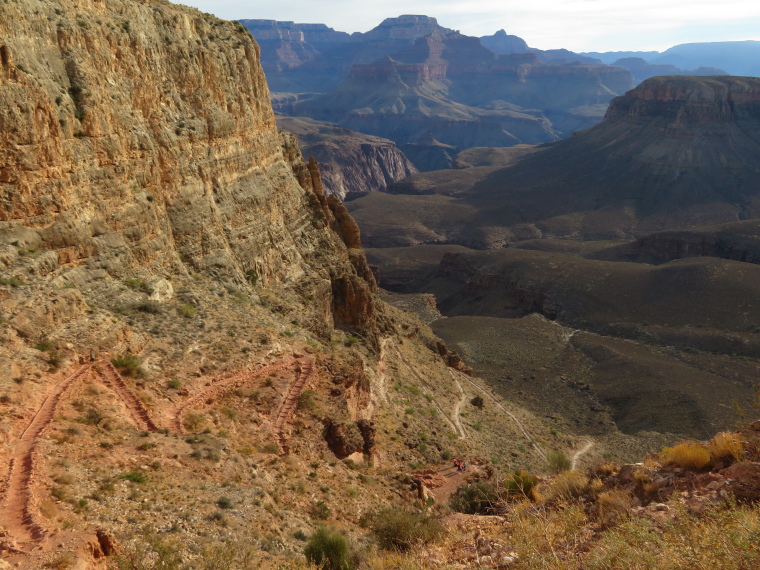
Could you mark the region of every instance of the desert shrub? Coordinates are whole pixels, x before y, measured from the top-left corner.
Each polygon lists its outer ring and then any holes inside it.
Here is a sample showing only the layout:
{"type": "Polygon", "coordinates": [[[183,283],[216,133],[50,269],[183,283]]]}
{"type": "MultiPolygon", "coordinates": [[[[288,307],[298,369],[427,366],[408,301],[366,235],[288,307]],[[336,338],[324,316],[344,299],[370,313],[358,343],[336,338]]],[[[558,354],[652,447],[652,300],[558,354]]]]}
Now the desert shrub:
{"type": "Polygon", "coordinates": [[[526,471],[521,469],[516,469],[511,473],[507,474],[505,481],[505,489],[508,496],[513,497],[526,497],[534,500],[534,490],[538,483],[538,478],[526,471]]]}
{"type": "Polygon", "coordinates": [[[263,453],[272,454],[278,454],[280,450],[278,445],[274,443],[270,443],[263,446],[262,446],[261,450],[263,453]]]}
{"type": "Polygon", "coordinates": [[[105,418],[105,415],[99,410],[95,408],[91,407],[87,411],[83,418],[81,419],[82,423],[96,426],[101,424],[105,418]]]}
{"type": "Polygon", "coordinates": [[[550,485],[546,491],[546,498],[549,502],[568,501],[578,498],[588,489],[589,481],[587,477],[576,471],[568,471],[558,475],[550,485]]]}
{"type": "Polygon", "coordinates": [[[311,517],[318,520],[327,520],[331,516],[332,512],[328,505],[323,501],[319,501],[313,505],[310,511],[311,517]]]}
{"type": "Polygon", "coordinates": [[[143,483],[147,481],[146,475],[136,470],[132,470],[121,474],[119,477],[121,479],[131,481],[137,483],[143,483]]]}
{"type": "Polygon", "coordinates": [[[250,284],[251,286],[255,286],[257,284],[259,277],[257,271],[254,269],[250,269],[245,273],[246,279],[250,284]]]}
{"type": "Polygon", "coordinates": [[[225,496],[223,496],[218,499],[216,503],[219,508],[222,509],[230,509],[233,507],[233,503],[231,499],[225,496]]]}
{"type": "Polygon", "coordinates": [[[48,363],[51,370],[56,370],[59,368],[63,358],[62,354],[57,350],[52,350],[48,352],[48,363]]]}
{"type": "Polygon", "coordinates": [[[472,405],[480,409],[484,408],[484,401],[482,397],[481,396],[477,396],[473,398],[472,398],[470,402],[471,404],[472,405]]]}
{"type": "Polygon", "coordinates": [[[141,360],[136,356],[130,353],[126,353],[111,360],[112,365],[118,369],[124,375],[132,377],[136,377],[140,375],[140,368],[141,360]]]}
{"type": "Polygon", "coordinates": [[[197,311],[193,306],[188,304],[183,304],[178,309],[179,314],[184,317],[189,319],[195,317],[197,313],[197,311]]]}
{"type": "Polygon", "coordinates": [[[313,534],[305,548],[304,553],[308,561],[326,570],[352,570],[356,567],[351,560],[349,545],[348,541],[345,536],[336,530],[329,529],[325,527],[320,527],[313,534]]]}
{"type": "Polygon", "coordinates": [[[298,404],[298,408],[302,410],[309,410],[315,408],[314,392],[310,390],[306,390],[299,395],[298,404]]]}
{"type": "Polygon", "coordinates": [[[200,413],[194,412],[186,415],[183,422],[185,428],[192,432],[198,431],[201,426],[205,423],[205,416],[200,413]]]}
{"type": "Polygon", "coordinates": [[[708,448],[712,463],[725,462],[731,462],[741,460],[743,456],[744,446],[739,434],[731,432],[720,432],[711,439],[708,444],[708,448]]]}
{"type": "Polygon", "coordinates": [[[462,485],[457,491],[449,500],[449,505],[452,510],[466,514],[492,514],[495,510],[501,498],[495,487],[492,483],[484,481],[479,481],[474,483],[462,485]]]}
{"type": "Polygon", "coordinates": [[[0,285],[8,285],[12,287],[17,287],[23,285],[23,281],[19,278],[15,276],[8,278],[0,278],[0,285]]]}
{"type": "Polygon", "coordinates": [[[373,515],[366,516],[364,522],[368,525],[377,541],[382,548],[391,550],[406,551],[417,545],[432,542],[444,535],[445,529],[435,517],[417,512],[408,511],[398,508],[386,508],[373,515]]]}
{"type": "Polygon", "coordinates": [[[697,471],[702,470],[711,464],[711,453],[705,446],[696,441],[684,441],[672,447],[663,448],[660,456],[664,464],[674,464],[681,468],[688,470],[697,471]]]}
{"type": "Polygon", "coordinates": [[[620,490],[613,490],[600,493],[597,499],[598,519],[600,524],[605,528],[613,526],[627,519],[630,515],[630,510],[632,503],[631,497],[626,491],[620,490]]]}
{"type": "Polygon", "coordinates": [[[42,352],[46,352],[50,350],[53,346],[51,342],[46,339],[42,339],[42,340],[33,346],[33,348],[37,350],[42,352]]]}
{"type": "Polygon", "coordinates": [[[151,314],[160,314],[162,311],[161,305],[157,301],[149,300],[137,304],[135,307],[138,311],[151,314]]]}
{"type": "Polygon", "coordinates": [[[134,290],[143,291],[141,292],[151,293],[149,285],[142,279],[136,278],[128,278],[123,281],[124,285],[134,290]]]}
{"type": "Polygon", "coordinates": [[[547,454],[546,464],[548,471],[555,474],[570,470],[572,466],[572,462],[564,453],[557,451],[552,451],[547,454]]]}

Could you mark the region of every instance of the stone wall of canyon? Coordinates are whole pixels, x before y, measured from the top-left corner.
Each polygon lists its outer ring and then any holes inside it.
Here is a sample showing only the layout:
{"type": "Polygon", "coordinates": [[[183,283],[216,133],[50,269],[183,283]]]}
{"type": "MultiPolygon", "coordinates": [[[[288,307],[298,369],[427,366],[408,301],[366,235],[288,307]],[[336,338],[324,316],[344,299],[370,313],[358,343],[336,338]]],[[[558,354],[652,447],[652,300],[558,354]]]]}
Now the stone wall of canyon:
{"type": "Polygon", "coordinates": [[[294,139],[277,131],[256,43],[243,27],[191,9],[162,2],[139,3],[120,0],[64,0],[55,4],[35,1],[0,5],[0,233],[3,247],[0,263],[11,272],[20,247],[51,250],[43,272],[56,276],[54,284],[61,287],[111,276],[118,279],[140,267],[154,272],[204,271],[241,283],[254,274],[263,282],[306,283],[315,290],[335,290],[337,281],[354,295],[371,287],[357,276],[337,233],[329,228],[337,225],[323,197],[315,193],[294,139]]]}

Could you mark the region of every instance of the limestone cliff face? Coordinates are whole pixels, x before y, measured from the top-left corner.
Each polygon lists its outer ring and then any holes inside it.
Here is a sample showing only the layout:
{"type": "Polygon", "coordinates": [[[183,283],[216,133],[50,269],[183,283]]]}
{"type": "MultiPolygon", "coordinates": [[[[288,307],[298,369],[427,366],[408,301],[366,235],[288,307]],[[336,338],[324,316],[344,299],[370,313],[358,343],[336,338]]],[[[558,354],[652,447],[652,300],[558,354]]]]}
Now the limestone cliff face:
{"type": "MultiPolygon", "coordinates": [[[[242,26],[165,2],[140,3],[123,0],[64,0],[51,4],[37,1],[0,4],[0,229],[6,249],[21,242],[53,252],[43,272],[54,276],[56,286],[103,276],[120,277],[138,267],[158,272],[195,270],[244,283],[247,275],[257,275],[261,282],[294,283],[304,281],[341,293],[343,287],[354,296],[369,285],[355,273],[328,209],[320,207],[310,179],[297,174],[305,168],[293,138],[278,134],[256,43],[242,26]]],[[[371,301],[363,301],[363,316],[351,316],[351,325],[372,326],[371,301]]],[[[4,267],[13,267],[15,248],[2,257],[4,267]]]]}
{"type": "Polygon", "coordinates": [[[656,117],[660,119],[670,119],[674,124],[689,125],[698,125],[733,122],[739,119],[756,119],[760,109],[760,82],[757,78],[715,77],[696,79],[689,77],[653,77],[621,97],[612,100],[606,116],[611,121],[640,117],[656,117]]]}
{"type": "Polygon", "coordinates": [[[346,129],[334,124],[298,117],[277,117],[278,126],[295,134],[298,138],[299,145],[304,156],[313,156],[318,162],[325,193],[337,196],[342,199],[350,192],[384,191],[391,184],[417,172],[414,166],[392,141],[346,129]]]}

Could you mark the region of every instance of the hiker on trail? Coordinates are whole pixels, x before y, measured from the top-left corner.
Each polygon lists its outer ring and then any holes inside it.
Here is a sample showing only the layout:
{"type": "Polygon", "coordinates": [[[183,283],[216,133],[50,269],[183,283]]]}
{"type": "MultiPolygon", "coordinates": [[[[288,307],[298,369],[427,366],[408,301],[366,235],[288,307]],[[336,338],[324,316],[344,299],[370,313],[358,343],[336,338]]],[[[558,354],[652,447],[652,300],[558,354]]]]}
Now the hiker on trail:
{"type": "Polygon", "coordinates": [[[458,468],[459,464],[459,461],[455,458],[451,461],[453,461],[453,466],[457,468],[458,468]]]}
{"type": "Polygon", "coordinates": [[[464,462],[462,468],[463,471],[465,471],[467,467],[467,462],[464,462]]]}

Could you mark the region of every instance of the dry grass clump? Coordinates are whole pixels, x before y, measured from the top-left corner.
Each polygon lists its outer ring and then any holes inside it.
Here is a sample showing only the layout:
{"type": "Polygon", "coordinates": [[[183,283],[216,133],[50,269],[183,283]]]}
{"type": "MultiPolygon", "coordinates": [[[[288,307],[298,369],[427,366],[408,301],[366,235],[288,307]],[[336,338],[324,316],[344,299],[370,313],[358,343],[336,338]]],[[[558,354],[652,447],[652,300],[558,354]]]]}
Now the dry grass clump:
{"type": "Polygon", "coordinates": [[[509,544],[521,557],[515,568],[538,568],[550,570],[681,570],[694,568],[736,570],[760,567],[760,506],[730,506],[710,509],[697,516],[690,514],[685,505],[672,505],[674,515],[656,524],[647,518],[630,516],[628,497],[621,490],[600,493],[597,513],[587,512],[579,502],[573,502],[564,507],[547,509],[536,506],[526,501],[516,505],[506,513],[509,544]],[[595,538],[592,526],[596,519],[607,528],[595,538]]]}
{"type": "Polygon", "coordinates": [[[730,432],[720,432],[711,439],[708,444],[708,449],[713,463],[738,461],[743,458],[744,450],[744,445],[738,433],[730,432]]]}
{"type": "Polygon", "coordinates": [[[597,514],[599,522],[604,528],[608,528],[617,524],[630,517],[630,509],[632,505],[632,498],[630,494],[623,490],[612,490],[599,493],[597,500],[597,514]]]}
{"type": "Polygon", "coordinates": [[[694,471],[699,471],[704,469],[711,464],[711,455],[710,450],[702,444],[696,441],[684,441],[672,447],[665,447],[660,454],[660,456],[664,464],[673,464],[683,469],[694,471]]]}
{"type": "Polygon", "coordinates": [[[589,479],[584,475],[576,471],[570,471],[559,474],[543,493],[547,502],[571,501],[583,495],[589,489],[589,479]]]}
{"type": "Polygon", "coordinates": [[[663,569],[710,568],[725,570],[737,570],[751,568],[760,568],[760,543],[756,540],[760,532],[760,510],[756,507],[740,507],[716,508],[697,517],[688,513],[686,507],[680,506],[675,516],[662,523],[659,531],[648,519],[634,518],[605,533],[585,558],[581,567],[588,570],[615,569],[663,569]]]}
{"type": "Polygon", "coordinates": [[[370,528],[380,547],[389,550],[406,551],[412,548],[438,540],[445,534],[445,528],[435,517],[418,512],[408,511],[398,508],[385,508],[373,514],[365,515],[363,522],[370,528]]]}

